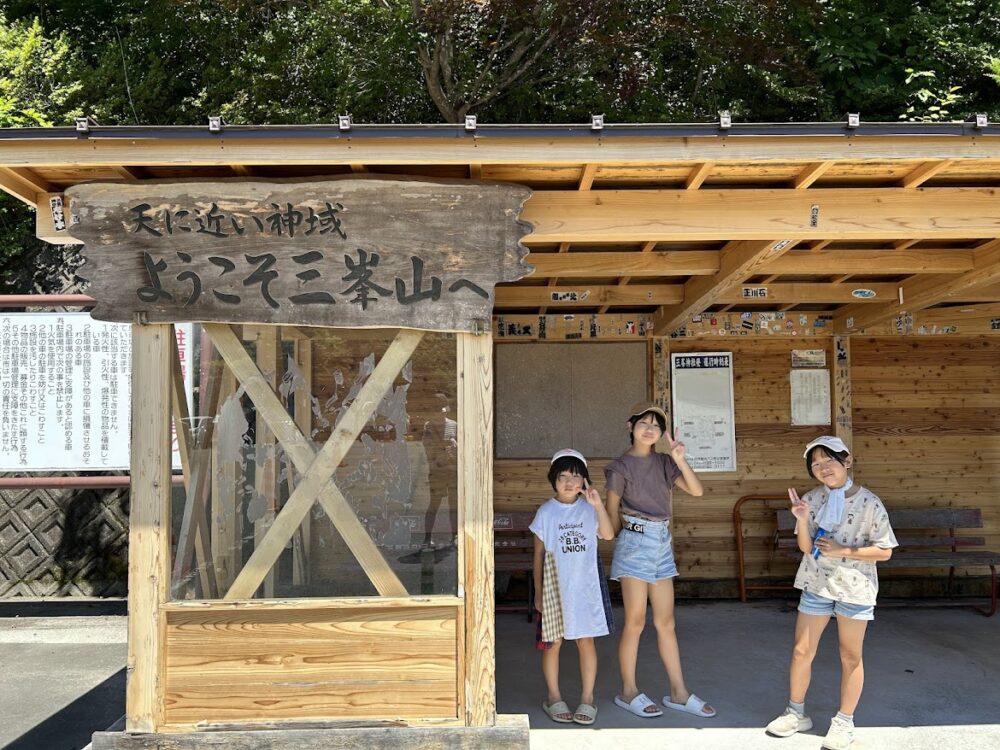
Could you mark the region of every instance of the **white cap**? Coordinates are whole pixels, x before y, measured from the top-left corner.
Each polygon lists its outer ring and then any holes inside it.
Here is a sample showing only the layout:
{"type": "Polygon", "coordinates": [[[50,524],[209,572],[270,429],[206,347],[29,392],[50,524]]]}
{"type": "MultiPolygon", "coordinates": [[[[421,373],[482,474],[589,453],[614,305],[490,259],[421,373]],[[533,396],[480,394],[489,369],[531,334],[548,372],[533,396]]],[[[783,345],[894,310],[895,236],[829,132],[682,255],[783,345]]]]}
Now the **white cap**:
{"type": "Polygon", "coordinates": [[[850,451],[844,442],[836,436],[825,435],[817,438],[812,441],[807,445],[803,454],[804,459],[808,457],[811,450],[816,447],[822,446],[834,452],[850,453],[850,451]]]}
{"type": "Polygon", "coordinates": [[[569,457],[573,457],[581,461],[585,467],[587,465],[587,461],[581,453],[573,449],[566,448],[558,451],[554,454],[550,462],[550,465],[560,458],[569,457]]]}

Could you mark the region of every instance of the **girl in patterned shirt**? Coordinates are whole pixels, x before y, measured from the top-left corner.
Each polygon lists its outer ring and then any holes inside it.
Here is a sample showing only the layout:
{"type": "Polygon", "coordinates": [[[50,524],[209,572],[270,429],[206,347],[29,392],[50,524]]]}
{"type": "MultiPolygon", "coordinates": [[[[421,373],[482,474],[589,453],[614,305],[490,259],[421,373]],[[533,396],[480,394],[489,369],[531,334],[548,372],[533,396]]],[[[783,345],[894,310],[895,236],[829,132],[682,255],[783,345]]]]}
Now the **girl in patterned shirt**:
{"type": "Polygon", "coordinates": [[[897,544],[884,505],[870,490],[854,483],[849,473],[854,461],[843,441],[834,436],[822,436],[808,444],[804,453],[807,472],[822,484],[800,498],[794,488],[788,488],[792,512],[797,519],[796,532],[799,549],[804,553],[793,585],[801,591],[789,677],[790,697],[786,711],[767,725],[767,732],[773,736],[786,737],[812,728],[812,721],[805,713],[804,703],[811,676],[811,667],[822,634],[832,615],[836,615],[842,668],[839,712],[833,719],[822,746],[828,750],[847,750],[853,746],[854,732],[853,715],[861,694],[864,680],[862,649],[867,623],[873,619],[878,586],[875,562],[888,560],[897,544]]]}

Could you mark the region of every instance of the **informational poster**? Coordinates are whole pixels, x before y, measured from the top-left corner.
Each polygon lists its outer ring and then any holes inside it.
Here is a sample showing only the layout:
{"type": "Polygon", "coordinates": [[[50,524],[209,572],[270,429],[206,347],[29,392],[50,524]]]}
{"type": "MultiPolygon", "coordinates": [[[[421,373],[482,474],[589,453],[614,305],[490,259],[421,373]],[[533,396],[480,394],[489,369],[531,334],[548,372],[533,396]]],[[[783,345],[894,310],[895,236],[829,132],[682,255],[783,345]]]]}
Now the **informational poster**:
{"type": "Polygon", "coordinates": [[[791,425],[831,425],[831,391],[829,369],[798,369],[790,371],[791,413],[791,425]]]}
{"type": "MultiPolygon", "coordinates": [[[[48,471],[129,470],[130,455],[131,369],[131,325],[93,320],[88,313],[13,313],[0,316],[0,471],[13,472],[48,471]]],[[[176,331],[189,407],[191,402],[192,376],[190,365],[192,325],[176,326],[176,331]]],[[[181,467],[174,439],[174,467],[181,467]]]]}
{"type": "Polygon", "coordinates": [[[675,430],[685,444],[688,461],[694,470],[705,472],[727,472],[736,470],[736,455],[732,352],[700,352],[671,355],[671,388],[675,430]]]}

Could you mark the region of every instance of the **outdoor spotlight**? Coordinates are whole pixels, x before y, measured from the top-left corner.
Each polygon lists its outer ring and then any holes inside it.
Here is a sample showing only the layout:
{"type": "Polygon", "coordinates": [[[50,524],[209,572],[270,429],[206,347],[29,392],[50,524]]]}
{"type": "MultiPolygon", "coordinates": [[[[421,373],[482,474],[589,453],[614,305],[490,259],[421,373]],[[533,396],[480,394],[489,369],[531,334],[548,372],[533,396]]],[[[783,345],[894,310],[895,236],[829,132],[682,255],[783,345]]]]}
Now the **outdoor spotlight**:
{"type": "Polygon", "coordinates": [[[603,130],[604,126],[604,114],[591,114],[591,129],[596,131],[603,130]]]}
{"type": "Polygon", "coordinates": [[[719,125],[720,129],[730,129],[732,125],[732,120],[730,112],[727,110],[719,111],[719,125]]]}
{"type": "Polygon", "coordinates": [[[474,115],[465,115],[465,131],[475,131],[477,127],[477,117],[474,115]]]}
{"type": "Polygon", "coordinates": [[[978,128],[986,128],[989,123],[987,114],[983,113],[977,113],[975,116],[975,126],[978,128]]]}
{"type": "Polygon", "coordinates": [[[352,120],[350,115],[338,115],[338,126],[341,131],[349,131],[352,127],[352,120]]]}
{"type": "Polygon", "coordinates": [[[860,125],[860,113],[847,113],[847,128],[858,128],[860,125]]]}
{"type": "Polygon", "coordinates": [[[224,119],[220,116],[208,116],[208,127],[210,132],[215,133],[221,132],[225,124],[224,119]]]}

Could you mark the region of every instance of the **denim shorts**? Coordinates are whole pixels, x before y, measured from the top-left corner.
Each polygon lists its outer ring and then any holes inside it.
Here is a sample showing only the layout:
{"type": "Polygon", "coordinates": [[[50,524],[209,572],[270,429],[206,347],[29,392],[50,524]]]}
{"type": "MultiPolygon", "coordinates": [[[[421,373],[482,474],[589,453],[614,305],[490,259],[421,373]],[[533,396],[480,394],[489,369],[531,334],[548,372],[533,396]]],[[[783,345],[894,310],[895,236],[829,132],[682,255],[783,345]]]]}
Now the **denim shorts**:
{"type": "Polygon", "coordinates": [[[854,620],[874,620],[874,605],[865,605],[836,601],[808,591],[802,591],[798,611],[808,615],[827,616],[835,615],[854,620]]]}
{"type": "Polygon", "coordinates": [[[678,573],[674,560],[669,521],[652,521],[635,516],[623,515],[624,520],[642,527],[642,532],[631,530],[623,527],[617,538],[614,551],[610,578],[617,581],[624,577],[634,578],[649,583],[655,583],[659,581],[676,577],[678,573]]]}

